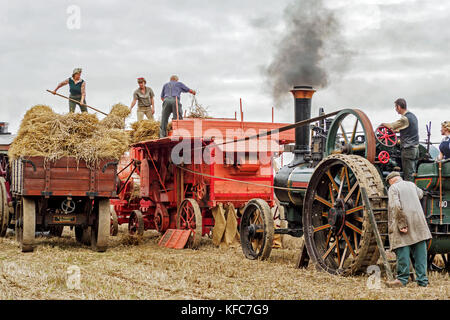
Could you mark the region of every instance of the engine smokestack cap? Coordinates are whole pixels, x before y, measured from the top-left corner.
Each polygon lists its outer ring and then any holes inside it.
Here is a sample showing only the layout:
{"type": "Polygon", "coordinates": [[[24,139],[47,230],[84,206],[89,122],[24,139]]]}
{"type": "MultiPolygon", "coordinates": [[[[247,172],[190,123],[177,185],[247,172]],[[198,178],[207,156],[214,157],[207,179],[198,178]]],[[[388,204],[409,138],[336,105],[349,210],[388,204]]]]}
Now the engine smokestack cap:
{"type": "Polygon", "coordinates": [[[311,86],[294,86],[294,87],[291,91],[291,92],[297,100],[298,99],[311,99],[316,90],[311,86]]]}

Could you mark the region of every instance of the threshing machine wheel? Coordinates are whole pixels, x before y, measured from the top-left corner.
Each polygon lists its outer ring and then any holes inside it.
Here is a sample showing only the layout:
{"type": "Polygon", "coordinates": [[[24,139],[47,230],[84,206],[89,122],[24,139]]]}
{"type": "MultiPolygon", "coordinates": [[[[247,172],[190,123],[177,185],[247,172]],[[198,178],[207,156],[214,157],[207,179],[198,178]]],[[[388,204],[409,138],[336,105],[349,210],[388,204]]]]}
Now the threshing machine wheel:
{"type": "Polygon", "coordinates": [[[22,250],[22,252],[31,252],[34,250],[34,246],[36,223],[36,210],[35,199],[27,197],[23,197],[22,199],[17,202],[16,209],[16,215],[17,215],[15,227],[16,229],[16,239],[19,243],[22,250]]]}
{"type": "Polygon", "coordinates": [[[95,220],[93,227],[91,229],[91,245],[92,249],[98,252],[103,252],[107,250],[108,244],[108,240],[110,232],[110,216],[109,199],[100,199],[98,202],[98,213],[95,220]]]}
{"type": "Polygon", "coordinates": [[[170,217],[166,207],[162,204],[158,204],[155,210],[154,217],[154,221],[155,227],[158,232],[163,233],[169,228],[170,221],[170,217]]]}
{"type": "Polygon", "coordinates": [[[6,186],[6,182],[4,178],[0,176],[0,237],[4,237],[6,234],[9,225],[10,215],[10,209],[8,203],[7,191],[6,186]]]}
{"type": "MultiPolygon", "coordinates": [[[[382,179],[375,166],[363,157],[352,155],[331,155],[322,160],[316,168],[310,180],[304,201],[303,220],[305,242],[308,253],[318,269],[333,274],[349,275],[364,272],[367,267],[376,263],[379,257],[379,253],[373,231],[364,205],[363,205],[360,188],[364,187],[367,192],[371,206],[375,213],[375,217],[378,222],[387,221],[387,203],[382,179]]],[[[381,234],[387,234],[387,224],[379,222],[378,227],[381,234]]]]}
{"type": "Polygon", "coordinates": [[[129,234],[134,235],[142,236],[143,235],[145,230],[144,227],[144,219],[141,211],[139,210],[134,210],[130,215],[129,219],[128,228],[129,234]]]}
{"type": "Polygon", "coordinates": [[[201,241],[202,235],[202,216],[200,208],[196,200],[189,198],[183,200],[178,210],[176,218],[176,223],[177,229],[191,230],[191,234],[188,242],[188,246],[193,249],[198,248],[201,241]]]}
{"type": "Polygon", "coordinates": [[[110,228],[110,235],[113,236],[117,236],[118,232],[118,219],[117,214],[114,208],[114,205],[110,205],[110,213],[111,217],[110,228]]]}
{"type": "Polygon", "coordinates": [[[333,154],[355,154],[365,157],[369,162],[374,163],[376,155],[376,140],[372,125],[368,117],[363,111],[356,109],[344,109],[336,116],[331,125],[328,133],[325,152],[326,156],[333,154]],[[346,131],[346,129],[350,129],[352,131],[346,131]],[[357,131],[359,127],[361,131],[357,131]]]}
{"type": "Polygon", "coordinates": [[[252,199],[245,206],[240,225],[240,234],[242,250],[246,258],[253,260],[257,259],[266,260],[270,255],[272,248],[274,232],[274,224],[273,215],[267,202],[261,199],[252,199]]]}

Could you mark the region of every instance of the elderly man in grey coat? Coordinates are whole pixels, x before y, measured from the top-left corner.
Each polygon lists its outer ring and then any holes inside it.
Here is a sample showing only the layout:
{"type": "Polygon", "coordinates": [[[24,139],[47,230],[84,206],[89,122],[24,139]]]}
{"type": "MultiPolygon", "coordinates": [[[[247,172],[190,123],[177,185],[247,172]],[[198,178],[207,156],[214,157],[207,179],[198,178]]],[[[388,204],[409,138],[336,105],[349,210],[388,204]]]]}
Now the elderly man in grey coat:
{"type": "Polygon", "coordinates": [[[391,287],[398,287],[405,286],[408,282],[409,278],[410,258],[410,253],[412,253],[416,275],[418,285],[424,287],[428,286],[427,269],[427,252],[426,241],[432,237],[425,218],[420,201],[423,196],[423,191],[416,186],[413,182],[405,181],[401,178],[399,172],[393,172],[388,175],[386,179],[390,185],[388,194],[389,198],[389,224],[388,231],[391,250],[395,251],[397,258],[397,279],[386,284],[391,287]]]}

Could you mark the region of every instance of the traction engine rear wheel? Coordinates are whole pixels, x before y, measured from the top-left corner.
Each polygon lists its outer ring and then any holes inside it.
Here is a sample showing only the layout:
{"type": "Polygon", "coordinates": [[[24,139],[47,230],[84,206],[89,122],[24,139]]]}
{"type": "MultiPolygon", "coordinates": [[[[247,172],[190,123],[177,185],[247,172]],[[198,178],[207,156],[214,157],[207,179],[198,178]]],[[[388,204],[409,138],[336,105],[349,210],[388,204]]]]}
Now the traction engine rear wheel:
{"type": "Polygon", "coordinates": [[[274,230],[274,222],[271,210],[267,202],[261,199],[252,199],[245,206],[240,225],[240,236],[242,249],[245,257],[252,260],[259,259],[264,260],[269,257],[272,249],[274,230]]]}
{"type": "Polygon", "coordinates": [[[178,210],[176,218],[176,223],[177,229],[191,230],[191,234],[189,238],[188,245],[191,249],[196,249],[200,244],[202,236],[202,217],[200,208],[196,200],[189,198],[183,200],[178,210]]]}
{"type": "Polygon", "coordinates": [[[129,219],[128,228],[129,234],[134,235],[142,236],[144,233],[144,221],[142,213],[140,210],[134,210],[130,215],[129,219]]]}
{"type": "Polygon", "coordinates": [[[381,234],[387,234],[387,224],[380,221],[387,221],[387,202],[384,197],[384,184],[375,166],[363,157],[352,155],[332,155],[321,161],[316,168],[309,183],[304,202],[303,219],[305,242],[309,255],[318,269],[333,274],[349,275],[364,272],[367,267],[376,263],[379,257],[379,253],[369,219],[362,201],[361,187],[365,188],[375,214],[375,219],[379,222],[378,227],[381,234]]]}

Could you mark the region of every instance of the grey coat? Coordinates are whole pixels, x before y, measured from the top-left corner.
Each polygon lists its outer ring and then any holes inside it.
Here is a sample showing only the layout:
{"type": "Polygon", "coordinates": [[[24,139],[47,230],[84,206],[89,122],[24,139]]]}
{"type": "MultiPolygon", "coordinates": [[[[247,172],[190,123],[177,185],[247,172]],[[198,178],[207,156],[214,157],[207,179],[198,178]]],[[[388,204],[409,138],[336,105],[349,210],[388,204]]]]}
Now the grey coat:
{"type": "Polygon", "coordinates": [[[388,219],[389,223],[388,227],[390,246],[391,250],[401,247],[407,246],[432,238],[430,231],[427,224],[426,219],[421,206],[420,200],[423,196],[423,191],[417,187],[414,183],[407,181],[401,180],[390,186],[388,194],[389,198],[389,208],[388,219]],[[405,227],[409,228],[408,229],[407,233],[401,233],[400,230],[405,227]]]}

